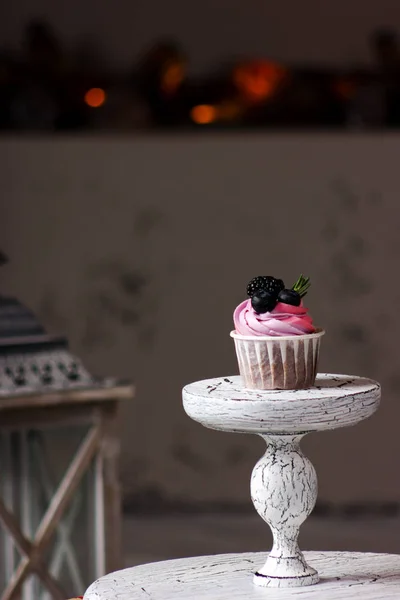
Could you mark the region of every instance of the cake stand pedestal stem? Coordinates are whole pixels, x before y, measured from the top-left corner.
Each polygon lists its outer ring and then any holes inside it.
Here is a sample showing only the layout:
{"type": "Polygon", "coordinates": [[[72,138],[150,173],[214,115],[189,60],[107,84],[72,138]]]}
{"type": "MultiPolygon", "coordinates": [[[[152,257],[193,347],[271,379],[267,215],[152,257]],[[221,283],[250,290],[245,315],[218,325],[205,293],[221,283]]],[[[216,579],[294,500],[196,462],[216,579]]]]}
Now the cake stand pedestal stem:
{"type": "Polygon", "coordinates": [[[261,434],[267,445],[267,450],[254,468],[251,479],[251,495],[253,503],[258,513],[270,526],[273,536],[273,547],[264,566],[254,575],[254,583],[264,587],[295,587],[317,583],[319,579],[317,572],[307,564],[299,548],[297,541],[300,527],[314,508],[317,496],[317,477],[314,467],[301,451],[299,443],[304,434],[296,435],[281,435],[261,434]]]}

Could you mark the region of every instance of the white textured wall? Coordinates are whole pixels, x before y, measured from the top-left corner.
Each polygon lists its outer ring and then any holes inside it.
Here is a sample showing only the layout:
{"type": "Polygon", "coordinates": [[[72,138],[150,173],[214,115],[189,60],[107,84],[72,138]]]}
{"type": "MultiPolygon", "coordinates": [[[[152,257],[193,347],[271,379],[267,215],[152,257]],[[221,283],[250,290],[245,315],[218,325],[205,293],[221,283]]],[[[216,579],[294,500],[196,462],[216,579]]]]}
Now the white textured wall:
{"type": "Polygon", "coordinates": [[[67,44],[94,39],[101,44],[105,58],[112,63],[126,65],[137,59],[137,54],[160,37],[173,36],[183,43],[192,60],[192,66],[195,71],[206,70],[217,63],[238,55],[270,56],[279,60],[299,62],[307,61],[339,64],[369,61],[370,55],[367,39],[373,29],[384,26],[400,29],[400,5],[394,0],[382,0],[368,3],[363,0],[335,0],[304,0],[298,3],[291,0],[272,1],[268,0],[204,0],[196,2],[181,0],[120,0],[116,3],[93,0],[73,0],[63,3],[52,0],[15,0],[3,3],[0,9],[0,41],[14,44],[20,39],[22,27],[31,16],[43,17],[50,21],[67,44]]]}
{"type": "Polygon", "coordinates": [[[316,322],[327,329],[322,348],[323,369],[366,375],[382,381],[384,388],[383,404],[378,416],[356,428],[309,436],[304,445],[320,476],[320,499],[335,501],[400,498],[398,422],[400,418],[398,353],[400,284],[398,265],[400,249],[399,166],[400,136],[309,135],[229,135],[218,137],[154,137],[131,139],[93,138],[2,140],[0,144],[1,184],[0,241],[13,260],[2,272],[2,290],[14,294],[37,311],[51,330],[68,333],[74,350],[98,373],[132,377],[137,383],[137,399],[122,408],[123,480],[127,495],[151,488],[168,497],[190,500],[247,500],[249,472],[263,450],[263,441],[251,437],[208,431],[188,420],[181,407],[180,387],[191,380],[236,372],[233,344],[229,336],[232,309],[241,300],[248,278],[269,271],[291,282],[302,272],[312,275],[313,285],[308,301],[316,322]],[[134,291],[138,275],[147,281],[138,294],[134,291]]]}

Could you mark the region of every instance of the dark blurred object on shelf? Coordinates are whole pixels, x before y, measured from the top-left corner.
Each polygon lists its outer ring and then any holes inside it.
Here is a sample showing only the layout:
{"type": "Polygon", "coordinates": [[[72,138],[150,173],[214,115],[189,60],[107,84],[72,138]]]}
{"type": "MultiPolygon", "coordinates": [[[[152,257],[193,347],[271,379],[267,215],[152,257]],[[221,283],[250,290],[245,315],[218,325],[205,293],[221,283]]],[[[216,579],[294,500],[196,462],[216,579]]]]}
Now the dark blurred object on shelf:
{"type": "Polygon", "coordinates": [[[382,97],[384,117],[384,125],[391,128],[396,128],[400,126],[400,54],[398,34],[395,31],[389,30],[379,30],[373,33],[372,38],[372,48],[376,62],[377,70],[378,82],[382,97]]]}
{"type": "Polygon", "coordinates": [[[178,126],[188,121],[187,80],[187,57],[181,48],[172,40],[163,40],[151,47],[149,51],[141,58],[133,76],[133,84],[143,101],[149,108],[155,126],[178,126]]]}
{"type": "Polygon", "coordinates": [[[67,48],[48,24],[33,19],[24,29],[20,52],[3,51],[0,55],[0,132],[126,131],[164,129],[208,131],[217,129],[232,130],[243,128],[305,128],[309,129],[394,128],[400,126],[400,51],[396,32],[382,29],[371,34],[370,44],[375,62],[374,68],[343,68],[339,69],[282,64],[264,57],[242,59],[215,68],[208,76],[189,77],[189,57],[174,39],[160,39],[138,58],[128,72],[117,72],[110,69],[100,51],[89,37],[74,48],[67,48]]]}
{"type": "Polygon", "coordinates": [[[22,131],[53,131],[59,129],[81,129],[87,126],[83,102],[79,102],[76,93],[76,73],[56,35],[46,23],[34,20],[30,22],[25,29],[23,36],[21,53],[8,62],[8,73],[5,98],[5,104],[2,108],[3,115],[7,114],[9,120],[4,128],[22,131]]]}

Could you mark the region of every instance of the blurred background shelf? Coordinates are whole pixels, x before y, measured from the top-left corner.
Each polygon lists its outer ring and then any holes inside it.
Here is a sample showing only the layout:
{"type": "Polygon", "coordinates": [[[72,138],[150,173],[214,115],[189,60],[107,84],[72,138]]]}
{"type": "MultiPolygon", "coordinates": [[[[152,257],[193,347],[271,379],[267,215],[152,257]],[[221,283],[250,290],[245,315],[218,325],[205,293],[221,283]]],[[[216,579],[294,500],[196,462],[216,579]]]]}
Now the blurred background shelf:
{"type": "MultiPolygon", "coordinates": [[[[204,515],[146,516],[125,516],[123,537],[125,563],[126,567],[157,561],[190,556],[253,551],[266,551],[270,550],[271,536],[269,530],[257,514],[217,514],[204,515]]],[[[400,525],[400,516],[381,518],[324,518],[311,516],[301,529],[300,538],[301,547],[306,550],[341,551],[345,549],[349,551],[400,553],[400,545],[398,533],[400,525]]]]}

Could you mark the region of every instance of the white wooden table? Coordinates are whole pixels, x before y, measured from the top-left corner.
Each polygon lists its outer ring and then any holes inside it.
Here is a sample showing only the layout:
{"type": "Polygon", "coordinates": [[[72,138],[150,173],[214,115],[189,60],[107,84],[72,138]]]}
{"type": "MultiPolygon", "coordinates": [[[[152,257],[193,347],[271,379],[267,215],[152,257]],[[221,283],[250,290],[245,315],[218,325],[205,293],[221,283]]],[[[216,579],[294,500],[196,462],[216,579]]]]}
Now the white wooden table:
{"type": "Polygon", "coordinates": [[[154,563],[131,568],[107,575],[92,584],[84,596],[84,600],[230,600],[238,599],[257,600],[398,600],[400,596],[400,556],[384,554],[324,552],[305,552],[306,559],[316,567],[320,575],[320,582],[314,586],[293,588],[261,588],[254,585],[252,575],[268,556],[262,553],[231,554],[181,559],[154,563]]]}

